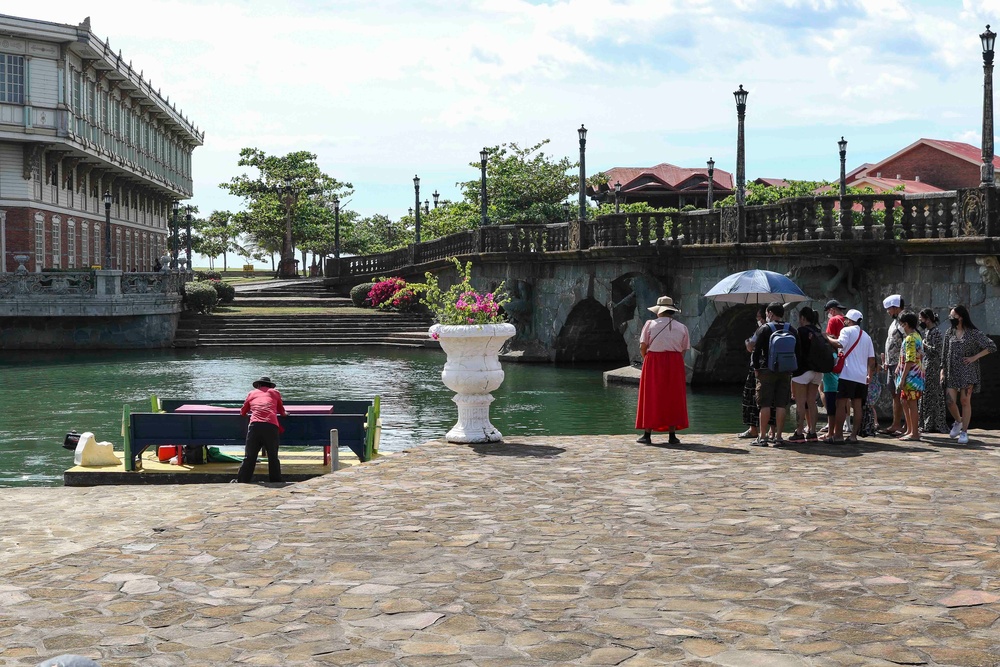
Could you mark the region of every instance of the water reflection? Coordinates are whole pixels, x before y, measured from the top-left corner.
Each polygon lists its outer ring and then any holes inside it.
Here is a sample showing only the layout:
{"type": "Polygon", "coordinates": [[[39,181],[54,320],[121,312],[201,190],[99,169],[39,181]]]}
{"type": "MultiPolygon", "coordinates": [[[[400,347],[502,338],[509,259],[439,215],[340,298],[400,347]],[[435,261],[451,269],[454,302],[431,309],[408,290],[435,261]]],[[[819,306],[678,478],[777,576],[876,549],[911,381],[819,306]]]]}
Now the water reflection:
{"type": "MultiPolygon", "coordinates": [[[[215,349],[53,353],[0,353],[0,374],[5,390],[0,408],[0,485],[61,485],[62,472],[71,462],[71,453],[60,447],[64,434],[72,428],[94,431],[98,439],[120,442],[121,407],[126,403],[134,410],[149,410],[149,394],[169,398],[242,400],[256,377],[270,375],[288,400],[367,399],[379,394],[383,400],[383,451],[399,451],[442,436],[454,422],[457,413],[449,392],[439,380],[444,355],[435,350],[329,349],[322,350],[282,349],[241,350],[235,352],[215,349]]],[[[505,384],[494,393],[493,422],[507,436],[610,434],[633,433],[636,388],[603,385],[600,367],[505,364],[505,384]]],[[[693,432],[739,431],[739,388],[710,393],[695,392],[688,399],[693,432]]]]}

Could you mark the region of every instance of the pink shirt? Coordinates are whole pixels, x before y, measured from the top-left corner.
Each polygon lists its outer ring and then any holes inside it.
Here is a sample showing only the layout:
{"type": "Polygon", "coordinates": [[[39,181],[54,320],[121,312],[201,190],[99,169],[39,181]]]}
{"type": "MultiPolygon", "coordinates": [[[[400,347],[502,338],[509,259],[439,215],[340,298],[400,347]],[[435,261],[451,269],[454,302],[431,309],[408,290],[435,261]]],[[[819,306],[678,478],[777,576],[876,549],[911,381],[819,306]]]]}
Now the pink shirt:
{"type": "Polygon", "coordinates": [[[640,343],[647,344],[647,352],[663,352],[670,351],[683,353],[690,348],[689,334],[686,326],[670,317],[659,317],[645,322],[640,335],[640,343]]]}
{"type": "Polygon", "coordinates": [[[240,411],[241,415],[251,414],[250,422],[261,422],[270,423],[280,427],[277,418],[278,413],[283,416],[287,414],[283,405],[280,393],[275,389],[264,387],[260,387],[249,392],[240,411]]]}

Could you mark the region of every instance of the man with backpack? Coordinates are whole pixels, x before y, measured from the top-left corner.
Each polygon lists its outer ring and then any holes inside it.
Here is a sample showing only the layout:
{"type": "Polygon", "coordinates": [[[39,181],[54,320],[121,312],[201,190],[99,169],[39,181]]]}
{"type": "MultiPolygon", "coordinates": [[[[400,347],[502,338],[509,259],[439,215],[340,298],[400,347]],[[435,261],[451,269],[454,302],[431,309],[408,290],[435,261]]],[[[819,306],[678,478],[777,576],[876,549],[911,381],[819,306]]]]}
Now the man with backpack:
{"type": "MultiPolygon", "coordinates": [[[[774,445],[779,446],[784,444],[782,433],[785,414],[791,399],[791,377],[798,367],[797,356],[798,342],[795,329],[784,321],[784,306],[778,302],[771,302],[766,309],[766,323],[758,329],[753,338],[756,342],[747,344],[747,348],[751,353],[751,364],[757,377],[756,392],[757,403],[760,410],[760,424],[767,424],[770,420],[772,404],[776,412],[774,445]]],[[[758,438],[750,444],[757,446],[768,446],[769,440],[762,430],[758,438]]]]}

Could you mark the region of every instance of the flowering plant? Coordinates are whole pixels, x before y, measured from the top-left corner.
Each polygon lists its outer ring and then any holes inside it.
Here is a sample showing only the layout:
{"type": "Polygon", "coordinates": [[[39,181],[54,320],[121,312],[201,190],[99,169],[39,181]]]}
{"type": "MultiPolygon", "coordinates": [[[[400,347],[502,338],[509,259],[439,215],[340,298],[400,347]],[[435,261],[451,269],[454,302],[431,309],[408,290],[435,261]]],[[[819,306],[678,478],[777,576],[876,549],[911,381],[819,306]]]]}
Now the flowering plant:
{"type": "Polygon", "coordinates": [[[460,281],[446,290],[441,289],[435,276],[429,272],[425,274],[426,283],[412,284],[408,287],[423,295],[419,301],[429,308],[438,322],[445,325],[477,325],[503,323],[507,320],[501,310],[502,306],[509,302],[509,296],[505,293],[503,282],[492,292],[483,294],[475,290],[471,283],[471,261],[463,266],[457,258],[452,258],[457,268],[460,281]]]}
{"type": "Polygon", "coordinates": [[[406,310],[412,305],[416,298],[414,291],[402,278],[396,277],[382,278],[373,285],[368,294],[368,300],[377,310],[406,310]]]}

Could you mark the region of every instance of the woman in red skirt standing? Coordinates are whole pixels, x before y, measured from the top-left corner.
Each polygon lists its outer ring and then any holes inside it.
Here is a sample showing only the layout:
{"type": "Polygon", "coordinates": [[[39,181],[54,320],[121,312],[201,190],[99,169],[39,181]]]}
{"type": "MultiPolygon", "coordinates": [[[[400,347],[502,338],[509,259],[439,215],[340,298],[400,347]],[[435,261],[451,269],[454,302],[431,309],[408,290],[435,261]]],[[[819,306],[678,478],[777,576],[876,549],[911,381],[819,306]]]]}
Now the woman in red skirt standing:
{"type": "Polygon", "coordinates": [[[651,431],[669,431],[669,444],[680,444],[675,430],[689,428],[686,401],[686,378],[684,354],[691,347],[687,327],[674,319],[673,314],[682,312],[674,306],[672,297],[660,296],[656,305],[647,309],[658,315],[656,319],[647,321],[640,334],[640,350],[643,360],[639,392],[636,427],[645,431],[637,442],[651,445],[651,431]]]}

